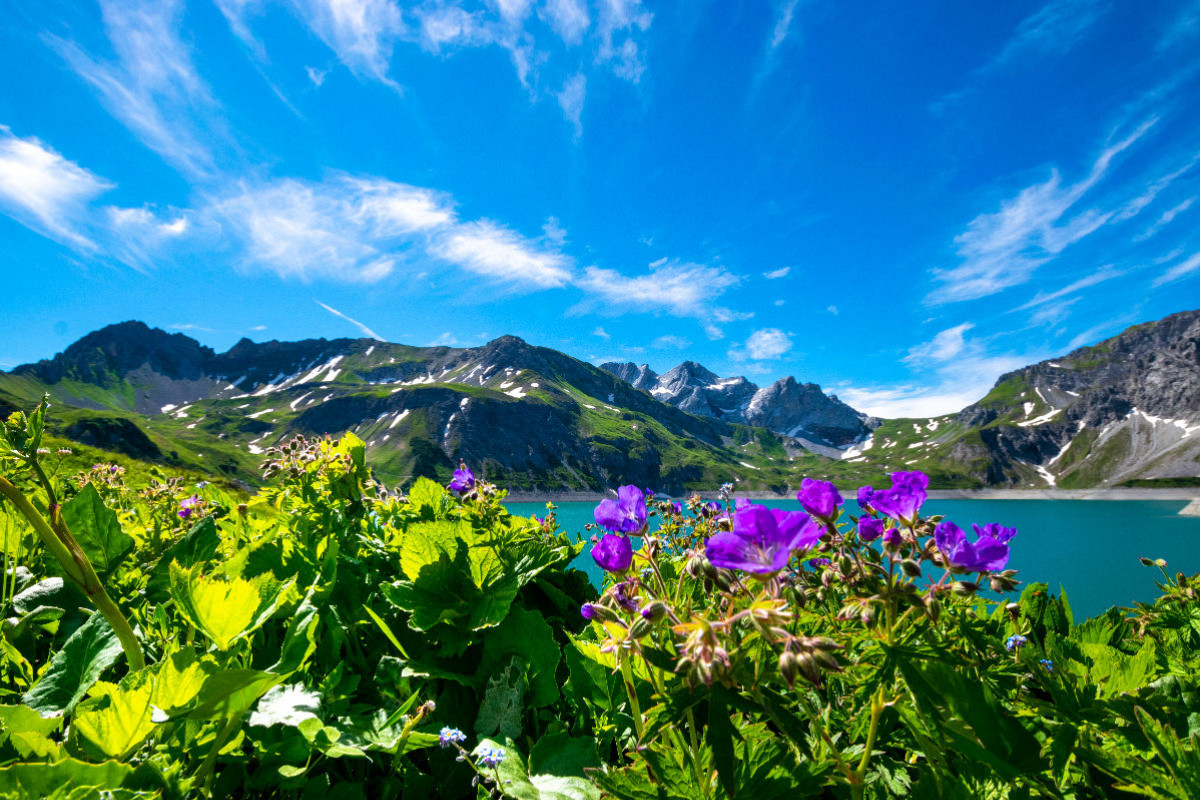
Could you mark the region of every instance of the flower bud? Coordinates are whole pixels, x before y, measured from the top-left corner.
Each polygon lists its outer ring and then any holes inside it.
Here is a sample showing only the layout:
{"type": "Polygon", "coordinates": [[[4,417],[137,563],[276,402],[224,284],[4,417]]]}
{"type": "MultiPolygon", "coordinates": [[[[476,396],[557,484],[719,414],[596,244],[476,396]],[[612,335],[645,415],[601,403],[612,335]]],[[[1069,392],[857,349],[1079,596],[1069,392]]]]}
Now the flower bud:
{"type": "Polygon", "coordinates": [[[903,572],[910,577],[916,578],[921,576],[922,572],[920,564],[914,560],[910,559],[905,559],[901,564],[903,572]]]}
{"type": "Polygon", "coordinates": [[[843,554],[838,558],[837,563],[839,570],[843,576],[849,576],[854,570],[854,560],[848,555],[843,554]]]}
{"type": "Polygon", "coordinates": [[[658,621],[668,613],[668,607],[662,601],[656,600],[649,603],[642,608],[640,612],[641,616],[646,620],[652,622],[658,621]]]}
{"type": "Polygon", "coordinates": [[[926,599],[926,612],[931,621],[937,622],[940,616],[941,610],[941,602],[936,596],[932,596],[926,599]]]}
{"type": "Polygon", "coordinates": [[[790,688],[792,688],[796,679],[800,673],[801,668],[798,656],[793,652],[785,650],[779,657],[779,666],[780,672],[790,688]]]}
{"type": "Polygon", "coordinates": [[[952,585],[952,591],[957,595],[961,597],[968,597],[972,596],[978,591],[979,587],[976,583],[963,581],[955,581],[952,585]]]}
{"type": "Polygon", "coordinates": [[[581,615],[586,619],[593,620],[601,623],[619,621],[620,618],[616,611],[607,606],[596,603],[586,603],[581,608],[581,615]]]}
{"type": "Polygon", "coordinates": [[[628,638],[633,639],[639,639],[643,638],[653,630],[653,624],[646,618],[638,617],[629,628],[629,634],[628,638]]]}

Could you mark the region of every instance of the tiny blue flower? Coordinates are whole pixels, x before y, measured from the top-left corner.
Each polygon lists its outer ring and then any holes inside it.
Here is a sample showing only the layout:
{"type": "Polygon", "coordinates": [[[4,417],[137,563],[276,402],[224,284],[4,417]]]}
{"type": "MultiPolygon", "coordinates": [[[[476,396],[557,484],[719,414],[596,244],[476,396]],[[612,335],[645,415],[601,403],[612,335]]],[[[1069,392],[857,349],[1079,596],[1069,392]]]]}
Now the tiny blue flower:
{"type": "Polygon", "coordinates": [[[493,748],[484,746],[477,753],[478,761],[479,765],[489,767],[497,767],[506,759],[506,752],[501,748],[493,748]]]}
{"type": "Polygon", "coordinates": [[[467,737],[461,730],[449,727],[443,727],[439,734],[439,746],[443,748],[447,748],[455,744],[465,741],[467,737]]]}
{"type": "Polygon", "coordinates": [[[1039,662],[1047,671],[1052,672],[1054,671],[1054,666],[1052,661],[1048,659],[1041,659],[1039,662]]]}
{"type": "Polygon", "coordinates": [[[1014,651],[1027,643],[1027,637],[1019,634],[1015,634],[1008,637],[1005,642],[1006,651],[1014,651]]]}

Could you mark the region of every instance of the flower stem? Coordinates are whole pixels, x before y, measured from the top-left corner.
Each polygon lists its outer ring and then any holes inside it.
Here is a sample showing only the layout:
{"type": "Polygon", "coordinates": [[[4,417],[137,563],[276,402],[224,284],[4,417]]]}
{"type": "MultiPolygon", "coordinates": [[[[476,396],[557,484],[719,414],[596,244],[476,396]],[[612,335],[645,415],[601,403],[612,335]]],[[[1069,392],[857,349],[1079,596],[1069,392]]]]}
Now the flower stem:
{"type": "Polygon", "coordinates": [[[622,657],[620,661],[620,669],[630,703],[635,729],[640,744],[643,738],[643,722],[639,703],[628,658],[622,657]]]}
{"type": "Polygon", "coordinates": [[[55,556],[67,576],[85,592],[116,633],[124,651],[131,671],[138,671],[146,666],[140,645],[128,621],[106,592],[89,560],[58,514],[56,506],[52,506],[52,518],[57,524],[53,526],[30,502],[21,491],[5,478],[0,477],[0,494],[9,499],[29,522],[50,552],[55,556]]]}

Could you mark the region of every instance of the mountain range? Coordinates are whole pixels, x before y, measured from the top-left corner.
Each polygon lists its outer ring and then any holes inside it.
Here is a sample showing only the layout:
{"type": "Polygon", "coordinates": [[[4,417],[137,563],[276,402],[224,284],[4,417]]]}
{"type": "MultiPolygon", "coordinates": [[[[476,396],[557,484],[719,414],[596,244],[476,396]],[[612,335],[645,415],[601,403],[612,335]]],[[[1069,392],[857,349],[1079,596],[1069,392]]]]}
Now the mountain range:
{"type": "Polygon", "coordinates": [[[743,377],[722,377],[689,360],[660,376],[644,365],[609,363],[599,367],[508,335],[476,348],[414,347],[365,339],[240,342],[221,354],[187,336],[128,321],[92,332],[52,358],[0,373],[0,414],[34,405],[44,392],[52,397],[51,430],[57,436],[103,456],[169,466],[254,485],[264,450],[295,435],[353,432],[368,443],[368,458],[383,481],[405,486],[422,474],[444,481],[460,459],[503,486],[520,491],[598,491],[629,482],[674,494],[735,481],[744,490],[786,492],[806,476],[829,478],[843,485],[880,482],[894,469],[924,469],[940,487],[1018,487],[1200,484],[1200,311],[1188,311],[1129,329],[1108,340],[1004,375],[984,398],[959,412],[933,418],[881,420],[864,415],[812,384],[785,378],[762,389],[743,377]]]}

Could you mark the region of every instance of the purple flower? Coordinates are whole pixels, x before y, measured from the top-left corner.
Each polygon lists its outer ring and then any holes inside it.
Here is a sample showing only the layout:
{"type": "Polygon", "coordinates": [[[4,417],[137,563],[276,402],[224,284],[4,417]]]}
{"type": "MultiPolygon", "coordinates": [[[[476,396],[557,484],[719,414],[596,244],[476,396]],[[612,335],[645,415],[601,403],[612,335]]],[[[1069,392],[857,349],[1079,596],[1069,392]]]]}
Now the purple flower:
{"type": "Polygon", "coordinates": [[[718,502],[714,501],[710,501],[701,506],[701,512],[703,516],[710,517],[715,516],[721,513],[723,509],[722,505],[718,502]]]}
{"type": "Polygon", "coordinates": [[[462,462],[460,462],[460,468],[454,471],[452,481],[447,485],[447,489],[458,494],[466,493],[475,487],[476,479],[471,470],[462,462]]]}
{"type": "Polygon", "coordinates": [[[898,546],[902,544],[903,540],[899,529],[890,526],[883,534],[883,539],[885,544],[891,546],[898,546]]]}
{"type": "Polygon", "coordinates": [[[858,504],[863,511],[867,513],[873,513],[873,508],[871,504],[872,497],[876,491],[870,486],[863,486],[858,489],[856,498],[858,504]]]}
{"type": "Polygon", "coordinates": [[[750,507],[752,505],[751,501],[745,498],[737,498],[734,502],[734,511],[750,507]]]}
{"type": "Polygon", "coordinates": [[[673,502],[671,505],[672,510],[675,515],[683,515],[683,508],[681,502],[673,502]]]}
{"type": "Polygon", "coordinates": [[[1002,544],[1008,544],[1018,533],[1017,528],[1005,527],[997,523],[989,523],[983,526],[976,524],[971,525],[977,537],[990,536],[1002,544]]]}
{"type": "Polygon", "coordinates": [[[919,471],[913,471],[903,472],[894,472],[890,475],[894,487],[903,486],[919,490],[923,492],[928,489],[929,479],[927,475],[919,471]]]}
{"type": "Polygon", "coordinates": [[[617,500],[607,499],[601,501],[594,510],[594,518],[597,524],[608,531],[630,533],[641,531],[646,526],[647,511],[643,492],[635,486],[627,485],[619,488],[617,500]]]}
{"type": "Polygon", "coordinates": [[[990,571],[1002,569],[1009,559],[1009,546],[988,535],[978,537],[974,543],[967,541],[965,534],[959,527],[949,520],[943,520],[935,530],[935,540],[938,547],[951,565],[958,567],[967,571],[990,571]]]}
{"type": "Polygon", "coordinates": [[[880,537],[884,531],[884,520],[865,516],[859,519],[857,529],[860,539],[867,543],[880,537]]]}
{"type": "Polygon", "coordinates": [[[604,535],[597,544],[593,546],[591,553],[597,564],[605,571],[616,573],[623,572],[628,569],[632,562],[633,551],[630,539],[623,535],[609,533],[604,535]]]}
{"type": "Polygon", "coordinates": [[[639,607],[636,596],[633,593],[633,584],[629,581],[624,581],[615,585],[613,592],[613,598],[620,607],[628,611],[637,611],[639,607]]]}
{"type": "Polygon", "coordinates": [[[181,501],[181,507],[176,514],[182,519],[189,519],[193,513],[197,511],[202,502],[197,496],[194,495],[181,501]]]}
{"type": "Polygon", "coordinates": [[[733,519],[734,527],[733,532],[721,532],[710,538],[706,546],[706,556],[713,565],[720,568],[738,569],[757,574],[765,574],[779,571],[786,565],[793,551],[810,547],[820,538],[821,531],[806,514],[752,505],[736,511],[733,519]]]}
{"type": "Polygon", "coordinates": [[[596,608],[594,604],[588,603],[584,603],[580,609],[581,616],[587,620],[593,620],[596,616],[596,608]]]}
{"type": "Polygon", "coordinates": [[[830,482],[804,478],[797,496],[799,501],[807,512],[824,521],[831,522],[835,518],[838,506],[842,504],[843,500],[835,486],[830,482]]]}
{"type": "Polygon", "coordinates": [[[927,498],[928,477],[919,471],[895,472],[891,474],[893,485],[890,489],[873,492],[870,499],[873,509],[902,522],[910,527],[916,524],[919,510],[927,498]]]}
{"type": "Polygon", "coordinates": [[[828,566],[832,563],[830,558],[821,557],[819,558],[815,558],[808,560],[808,564],[811,568],[816,569],[823,566],[828,566]]]}

